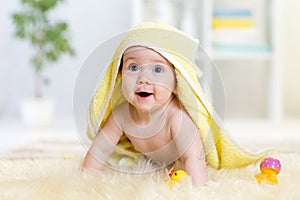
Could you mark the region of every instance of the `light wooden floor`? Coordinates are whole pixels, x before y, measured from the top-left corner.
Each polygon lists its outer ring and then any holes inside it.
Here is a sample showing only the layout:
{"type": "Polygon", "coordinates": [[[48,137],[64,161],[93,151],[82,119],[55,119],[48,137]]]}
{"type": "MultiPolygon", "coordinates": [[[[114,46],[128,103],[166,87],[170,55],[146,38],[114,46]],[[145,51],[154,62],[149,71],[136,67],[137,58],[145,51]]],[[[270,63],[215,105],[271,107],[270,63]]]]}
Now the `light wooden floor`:
{"type": "Polygon", "coordinates": [[[249,148],[254,150],[269,149],[273,149],[281,151],[293,152],[295,151],[300,152],[300,119],[292,119],[281,122],[275,122],[259,120],[244,121],[242,120],[231,121],[225,122],[225,128],[230,136],[232,138],[238,143],[249,148]]]}
{"type": "MultiPolygon", "coordinates": [[[[72,123],[63,123],[44,129],[33,129],[27,128],[17,123],[9,121],[4,122],[0,122],[0,139],[1,143],[0,148],[0,157],[15,156],[15,157],[30,156],[82,156],[85,154],[87,147],[83,146],[79,137],[72,123]]],[[[266,121],[239,121],[229,121],[225,122],[224,127],[228,136],[238,145],[250,151],[261,151],[269,149],[286,152],[300,152],[300,120],[290,120],[283,123],[274,123],[266,121]]]]}

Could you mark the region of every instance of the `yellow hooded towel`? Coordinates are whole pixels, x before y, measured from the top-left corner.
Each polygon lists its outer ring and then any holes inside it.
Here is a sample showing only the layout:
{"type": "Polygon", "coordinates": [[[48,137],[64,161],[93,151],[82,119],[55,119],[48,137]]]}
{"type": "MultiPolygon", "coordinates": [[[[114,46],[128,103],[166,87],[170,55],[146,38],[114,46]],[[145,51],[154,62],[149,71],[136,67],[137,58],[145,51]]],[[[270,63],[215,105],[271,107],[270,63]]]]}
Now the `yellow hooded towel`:
{"type": "MultiPolygon", "coordinates": [[[[125,101],[120,85],[121,79],[121,72],[119,69],[122,55],[128,47],[137,45],[146,46],[156,51],[162,55],[174,65],[177,82],[176,95],[179,100],[199,130],[205,151],[207,164],[215,168],[232,168],[243,167],[259,160],[261,155],[256,156],[247,154],[241,150],[228,139],[224,134],[221,128],[214,110],[208,99],[203,91],[199,81],[201,77],[201,73],[193,62],[198,45],[198,41],[179,30],[169,25],[160,23],[151,23],[149,22],[140,24],[127,33],[117,48],[114,55],[101,80],[100,85],[93,98],[90,105],[89,121],[89,125],[87,133],[89,138],[92,139],[99,133],[99,129],[104,125],[109,115],[111,114],[114,107],[125,101]]],[[[127,165],[131,165],[141,158],[142,154],[136,151],[133,146],[127,138],[123,136],[116,147],[108,162],[113,165],[119,164],[120,160],[127,165]]]]}

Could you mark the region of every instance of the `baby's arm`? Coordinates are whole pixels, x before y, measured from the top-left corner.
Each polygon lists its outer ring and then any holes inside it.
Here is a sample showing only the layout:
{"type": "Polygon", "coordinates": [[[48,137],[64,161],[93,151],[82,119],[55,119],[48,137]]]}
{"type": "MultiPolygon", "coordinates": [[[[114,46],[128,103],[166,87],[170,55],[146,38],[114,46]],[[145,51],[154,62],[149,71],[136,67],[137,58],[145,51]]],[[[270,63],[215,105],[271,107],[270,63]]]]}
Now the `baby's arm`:
{"type": "Polygon", "coordinates": [[[103,128],[96,137],[93,142],[84,160],[82,167],[85,169],[95,169],[99,170],[103,169],[106,162],[109,156],[110,156],[123,133],[122,131],[117,125],[112,115],[111,115],[103,128]]]}
{"type": "Polygon", "coordinates": [[[207,167],[206,168],[205,154],[202,143],[200,135],[198,129],[188,115],[184,112],[182,112],[182,115],[178,115],[172,121],[177,122],[177,123],[172,123],[172,134],[176,134],[174,138],[176,143],[177,148],[181,156],[181,160],[183,161],[185,170],[192,178],[193,185],[197,186],[205,184],[208,180],[207,167]],[[180,120],[183,123],[178,123],[180,120]]]}
{"type": "Polygon", "coordinates": [[[203,150],[202,144],[199,133],[198,133],[190,147],[187,150],[181,157],[183,161],[185,168],[185,170],[192,178],[193,185],[197,185],[196,186],[205,184],[208,180],[207,169],[206,165],[204,149],[203,150]]]}

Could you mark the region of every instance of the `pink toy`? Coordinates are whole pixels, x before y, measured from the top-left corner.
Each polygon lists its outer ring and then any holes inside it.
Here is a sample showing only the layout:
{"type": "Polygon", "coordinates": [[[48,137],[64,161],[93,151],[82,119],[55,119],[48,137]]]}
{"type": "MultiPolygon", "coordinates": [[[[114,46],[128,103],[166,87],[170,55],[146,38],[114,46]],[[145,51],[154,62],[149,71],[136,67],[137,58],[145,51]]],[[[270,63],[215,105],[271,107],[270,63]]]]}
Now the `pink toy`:
{"type": "Polygon", "coordinates": [[[277,177],[276,175],[280,172],[281,168],[281,164],[279,160],[275,158],[269,157],[267,157],[261,161],[260,166],[261,173],[255,176],[259,184],[263,182],[265,182],[269,184],[278,184],[277,177]]]}

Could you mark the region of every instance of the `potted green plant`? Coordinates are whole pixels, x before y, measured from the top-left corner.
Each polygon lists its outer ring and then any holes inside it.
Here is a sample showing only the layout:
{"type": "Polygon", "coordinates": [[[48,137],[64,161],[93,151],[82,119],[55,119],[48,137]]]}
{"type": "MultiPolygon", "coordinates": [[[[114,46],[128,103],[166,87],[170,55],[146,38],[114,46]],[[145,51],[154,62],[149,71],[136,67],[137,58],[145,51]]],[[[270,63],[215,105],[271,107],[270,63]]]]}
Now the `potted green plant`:
{"type": "Polygon", "coordinates": [[[34,98],[28,99],[23,102],[21,108],[21,114],[25,123],[32,125],[47,125],[51,119],[51,115],[53,108],[53,103],[49,100],[45,99],[42,92],[42,87],[50,81],[44,77],[43,72],[49,65],[49,63],[56,63],[65,53],[72,56],[74,55],[74,51],[69,41],[68,30],[68,23],[61,21],[56,21],[50,18],[49,13],[55,9],[63,0],[20,0],[21,6],[20,11],[13,13],[12,16],[13,22],[15,26],[15,36],[30,43],[34,53],[30,59],[30,64],[34,73],[34,98]]]}

